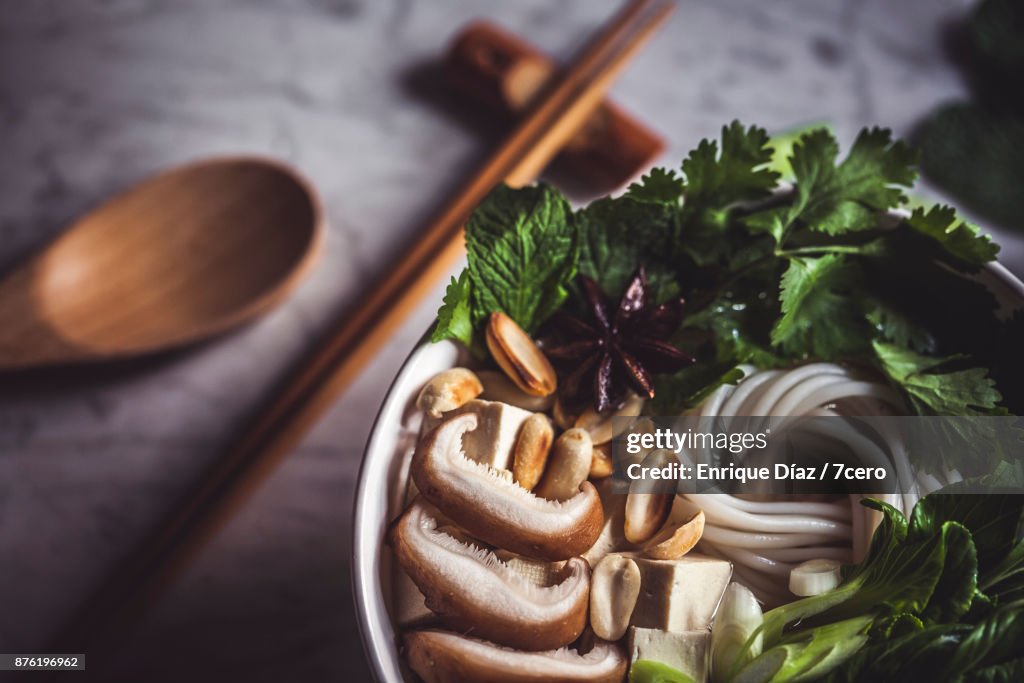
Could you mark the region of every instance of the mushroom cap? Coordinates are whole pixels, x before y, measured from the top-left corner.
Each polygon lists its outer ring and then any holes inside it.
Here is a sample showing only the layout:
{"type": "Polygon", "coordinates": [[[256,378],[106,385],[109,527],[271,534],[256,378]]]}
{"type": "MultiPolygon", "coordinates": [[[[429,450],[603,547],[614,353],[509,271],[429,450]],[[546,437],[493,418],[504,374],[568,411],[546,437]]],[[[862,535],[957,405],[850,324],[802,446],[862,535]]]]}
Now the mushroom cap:
{"type": "Polygon", "coordinates": [[[500,560],[491,552],[460,540],[437,528],[437,522],[423,502],[416,501],[393,527],[390,538],[392,548],[403,568],[426,598],[426,605],[451,627],[468,631],[502,644],[525,650],[548,650],[566,645],[577,639],[585,627],[589,601],[590,567],[582,558],[573,558],[566,563],[561,582],[551,586],[539,586],[500,560]]]}
{"type": "Polygon", "coordinates": [[[410,667],[427,683],[525,683],[556,682],[621,683],[626,673],[627,661],[616,644],[600,641],[585,656],[566,648],[544,652],[522,652],[445,631],[427,630],[407,633],[403,639],[410,667]]]}
{"type": "Polygon", "coordinates": [[[477,427],[476,415],[466,413],[452,416],[442,422],[421,440],[412,461],[410,474],[423,497],[472,535],[494,546],[526,556],[554,561],[579,556],[592,546],[600,534],[604,519],[601,501],[596,488],[588,482],[583,483],[578,494],[564,501],[545,500],[516,484],[508,472],[496,470],[466,457],[463,452],[462,435],[477,427]]]}

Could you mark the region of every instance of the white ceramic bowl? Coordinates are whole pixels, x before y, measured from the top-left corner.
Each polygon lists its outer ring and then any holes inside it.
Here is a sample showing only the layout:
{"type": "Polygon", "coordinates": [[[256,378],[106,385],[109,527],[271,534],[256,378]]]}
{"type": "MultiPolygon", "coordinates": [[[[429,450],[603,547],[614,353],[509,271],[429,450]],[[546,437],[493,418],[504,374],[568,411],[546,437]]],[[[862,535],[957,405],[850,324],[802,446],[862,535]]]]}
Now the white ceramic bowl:
{"type": "MultiPolygon", "coordinates": [[[[467,358],[456,344],[449,342],[433,344],[424,336],[413,350],[399,371],[380,410],[366,448],[358,481],[355,501],[352,575],[356,612],[368,665],[379,683],[395,683],[403,681],[395,630],[389,617],[391,571],[390,552],[383,552],[385,532],[389,523],[400,511],[409,464],[421,418],[412,405],[423,384],[438,372],[467,362],[467,358]]],[[[1000,264],[990,264],[986,282],[1008,309],[1024,307],[1024,284],[1000,264]]]]}

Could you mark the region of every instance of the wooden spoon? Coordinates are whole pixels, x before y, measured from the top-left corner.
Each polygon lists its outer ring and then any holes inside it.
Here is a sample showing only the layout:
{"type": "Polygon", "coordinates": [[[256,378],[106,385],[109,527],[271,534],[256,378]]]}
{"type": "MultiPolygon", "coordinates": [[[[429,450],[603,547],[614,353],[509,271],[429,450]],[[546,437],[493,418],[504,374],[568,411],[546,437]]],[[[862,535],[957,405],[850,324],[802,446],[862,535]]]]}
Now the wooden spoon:
{"type": "Polygon", "coordinates": [[[42,252],[0,281],[0,371],[136,356],[196,341],[261,315],[280,302],[310,268],[322,238],[320,202],[309,184],[292,169],[273,161],[256,158],[234,157],[197,162],[149,179],[87,214],[42,252]]]}

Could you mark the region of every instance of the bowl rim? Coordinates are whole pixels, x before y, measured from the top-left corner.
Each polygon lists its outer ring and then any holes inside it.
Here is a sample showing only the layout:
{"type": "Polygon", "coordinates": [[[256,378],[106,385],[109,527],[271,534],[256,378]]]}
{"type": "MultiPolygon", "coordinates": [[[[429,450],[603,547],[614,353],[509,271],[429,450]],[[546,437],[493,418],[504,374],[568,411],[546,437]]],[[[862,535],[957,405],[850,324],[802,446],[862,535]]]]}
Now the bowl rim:
{"type": "MultiPolygon", "coordinates": [[[[386,412],[394,411],[397,401],[408,402],[408,396],[400,396],[395,392],[415,367],[414,360],[421,351],[432,344],[429,327],[404,358],[391,383],[374,420],[363,454],[357,478],[353,507],[353,529],[351,563],[350,567],[352,595],[362,648],[374,680],[380,683],[400,682],[404,680],[397,662],[396,634],[382,596],[377,565],[369,560],[378,559],[383,543],[378,522],[368,518],[370,511],[367,501],[371,498],[366,481],[374,464],[369,457],[379,450],[381,422],[386,412]],[[380,612],[384,612],[384,624],[380,618],[380,612]]],[[[1015,298],[1024,308],[1024,282],[996,260],[985,266],[1010,300],[1015,298]]]]}

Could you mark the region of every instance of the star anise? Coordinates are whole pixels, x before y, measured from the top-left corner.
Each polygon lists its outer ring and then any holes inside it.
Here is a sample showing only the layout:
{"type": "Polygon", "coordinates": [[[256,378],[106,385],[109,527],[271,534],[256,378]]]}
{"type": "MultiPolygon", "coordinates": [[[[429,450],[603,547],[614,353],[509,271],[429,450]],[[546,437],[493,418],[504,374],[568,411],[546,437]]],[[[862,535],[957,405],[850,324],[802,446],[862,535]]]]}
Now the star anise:
{"type": "Polygon", "coordinates": [[[544,346],[544,353],[563,369],[564,378],[560,382],[561,397],[567,405],[578,406],[590,399],[600,413],[623,403],[629,390],[651,399],[655,394],[652,375],[675,372],[693,363],[693,358],[667,341],[682,322],[684,301],[681,297],[656,306],[649,302],[646,274],[642,266],[632,275],[614,311],[596,281],[582,274],[578,278],[590,316],[588,321],[560,311],[552,320],[557,340],[544,346]]]}

